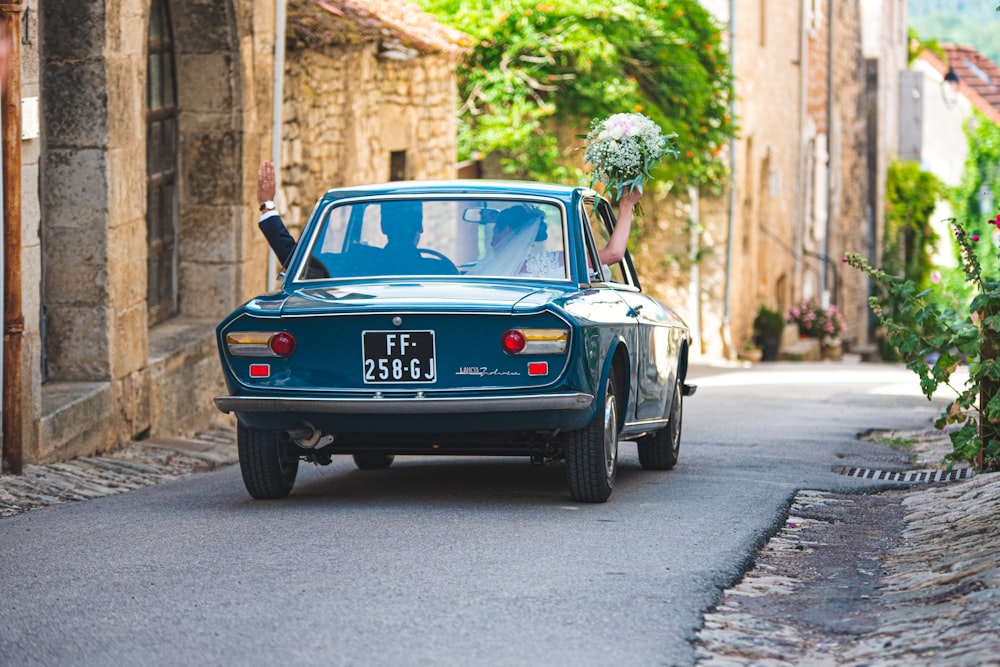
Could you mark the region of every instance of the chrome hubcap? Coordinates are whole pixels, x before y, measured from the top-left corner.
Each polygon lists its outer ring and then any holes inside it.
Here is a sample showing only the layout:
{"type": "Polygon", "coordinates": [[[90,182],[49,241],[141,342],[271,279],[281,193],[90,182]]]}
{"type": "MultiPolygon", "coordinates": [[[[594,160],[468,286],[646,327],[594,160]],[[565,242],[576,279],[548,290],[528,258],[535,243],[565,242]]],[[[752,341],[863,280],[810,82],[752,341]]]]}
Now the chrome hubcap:
{"type": "Polygon", "coordinates": [[[617,432],[617,415],[615,399],[614,395],[609,393],[606,397],[604,409],[604,438],[606,465],[605,467],[606,477],[610,480],[614,475],[617,456],[618,443],[617,432]]]}
{"type": "Polygon", "coordinates": [[[673,404],[671,407],[670,425],[672,441],[672,447],[675,457],[679,450],[681,432],[680,427],[680,423],[682,412],[682,399],[680,391],[675,388],[675,394],[673,400],[673,404]]]}

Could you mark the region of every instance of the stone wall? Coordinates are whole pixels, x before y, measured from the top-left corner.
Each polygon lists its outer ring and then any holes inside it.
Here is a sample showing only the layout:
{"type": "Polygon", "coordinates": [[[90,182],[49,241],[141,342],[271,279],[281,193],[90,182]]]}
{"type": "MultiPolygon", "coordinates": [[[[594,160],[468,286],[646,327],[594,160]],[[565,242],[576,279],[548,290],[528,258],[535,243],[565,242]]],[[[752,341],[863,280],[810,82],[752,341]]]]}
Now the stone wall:
{"type": "Polygon", "coordinates": [[[260,143],[270,124],[274,20],[273,4],[265,0],[170,0],[179,114],[177,250],[178,315],[164,324],[149,327],[146,300],[146,109],[148,0],[110,0],[83,3],[66,0],[47,0],[27,25],[40,27],[33,68],[29,57],[22,71],[37,73],[23,92],[41,91],[42,138],[38,147],[25,144],[25,157],[37,156],[35,172],[25,172],[25,191],[40,193],[25,211],[24,228],[30,235],[22,260],[26,299],[25,367],[31,369],[24,410],[26,427],[25,462],[52,460],[109,449],[140,436],[194,431],[219,420],[210,397],[224,391],[211,333],[217,320],[266,285],[266,245],[255,228],[254,190],[260,143]]]}
{"type": "Polygon", "coordinates": [[[865,87],[866,68],[861,43],[861,13],[857,2],[834,2],[833,85],[832,157],[831,186],[831,232],[827,250],[830,258],[828,284],[847,322],[846,343],[855,347],[868,344],[868,324],[869,314],[868,298],[869,280],[860,272],[850,268],[840,260],[847,253],[859,253],[866,257],[871,249],[874,224],[869,206],[868,122],[865,87]]]}
{"type": "MultiPolygon", "coordinates": [[[[808,185],[803,178],[805,114],[803,88],[807,81],[808,54],[804,54],[798,38],[802,31],[802,3],[796,3],[791,12],[784,4],[739,0],[736,42],[736,111],[742,131],[736,150],[735,203],[733,214],[733,261],[730,266],[731,308],[728,331],[717,335],[709,349],[734,355],[752,335],[752,322],[761,304],[784,312],[793,300],[801,267],[800,256],[796,251],[803,234],[803,198],[808,185]],[[759,14],[762,6],[768,11],[764,17],[759,14]]],[[[717,245],[711,249],[716,253],[725,253],[725,217],[715,222],[717,245]]]]}
{"type": "MultiPolygon", "coordinates": [[[[261,160],[270,157],[275,18],[271,0],[168,0],[173,36],[179,131],[176,222],[178,315],[151,327],[147,310],[146,129],[147,41],[150,0],[27,0],[29,33],[23,46],[22,97],[40,96],[42,137],[24,141],[23,300],[25,309],[23,439],[25,464],[105,451],[138,437],[187,433],[234,420],[216,411],[210,398],[225,392],[214,340],[215,323],[242,302],[267,288],[267,245],[256,226],[256,172],[261,160]]],[[[455,170],[455,48],[446,56],[421,54],[406,61],[380,57],[375,41],[367,48],[291,53],[287,65],[284,200],[288,202],[291,222],[301,224],[321,192],[332,186],[389,179],[390,153],[405,150],[407,178],[451,178],[455,170]]]]}
{"type": "Polygon", "coordinates": [[[379,57],[377,44],[362,46],[293,51],[288,54],[286,70],[281,200],[284,204],[286,222],[296,236],[305,223],[318,197],[329,188],[390,180],[390,157],[393,152],[405,152],[405,179],[412,180],[454,178],[456,166],[455,74],[453,62],[444,56],[425,54],[404,61],[379,57]]]}

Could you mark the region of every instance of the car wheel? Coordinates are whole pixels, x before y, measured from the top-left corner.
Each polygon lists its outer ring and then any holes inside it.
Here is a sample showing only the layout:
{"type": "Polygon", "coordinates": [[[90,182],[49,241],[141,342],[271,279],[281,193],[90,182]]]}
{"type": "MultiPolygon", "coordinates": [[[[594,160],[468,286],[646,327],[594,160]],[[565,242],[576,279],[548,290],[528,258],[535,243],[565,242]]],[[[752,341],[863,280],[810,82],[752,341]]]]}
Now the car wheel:
{"type": "Polygon", "coordinates": [[[683,405],[679,379],[675,383],[667,427],[637,439],[639,461],[644,470],[669,470],[674,468],[678,460],[681,434],[683,405]]]}
{"type": "Polygon", "coordinates": [[[611,494],[614,486],[617,470],[618,438],[618,424],[617,405],[613,380],[609,377],[605,384],[602,404],[596,416],[588,426],[568,434],[565,453],[570,494],[575,502],[604,503],[611,494]]]}
{"type": "Polygon", "coordinates": [[[274,431],[249,428],[237,424],[237,441],[240,467],[245,486],[250,495],[256,499],[280,499],[288,496],[294,484],[298,467],[298,459],[289,452],[290,446],[280,440],[278,432],[274,431]]]}
{"type": "Polygon", "coordinates": [[[377,470],[386,469],[390,467],[394,460],[394,455],[374,453],[357,453],[352,456],[356,466],[362,470],[377,470]]]}

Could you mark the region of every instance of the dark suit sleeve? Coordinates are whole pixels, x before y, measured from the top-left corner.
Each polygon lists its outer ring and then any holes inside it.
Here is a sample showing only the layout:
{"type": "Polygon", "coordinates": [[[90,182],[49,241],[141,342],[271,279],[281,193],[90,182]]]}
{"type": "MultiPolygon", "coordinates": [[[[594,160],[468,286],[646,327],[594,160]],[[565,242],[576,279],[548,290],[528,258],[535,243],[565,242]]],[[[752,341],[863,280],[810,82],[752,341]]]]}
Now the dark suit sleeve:
{"type": "Polygon", "coordinates": [[[286,267],[294,249],[296,244],[295,239],[291,236],[280,217],[281,216],[276,215],[265,218],[259,222],[259,226],[270,246],[281,264],[286,267]]]}

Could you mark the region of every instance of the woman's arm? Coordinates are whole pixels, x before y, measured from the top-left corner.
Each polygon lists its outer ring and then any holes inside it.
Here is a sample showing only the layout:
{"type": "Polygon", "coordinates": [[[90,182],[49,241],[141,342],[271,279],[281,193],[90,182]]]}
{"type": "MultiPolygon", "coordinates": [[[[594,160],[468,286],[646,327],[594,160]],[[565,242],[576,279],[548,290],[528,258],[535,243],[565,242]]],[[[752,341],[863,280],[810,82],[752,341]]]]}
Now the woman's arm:
{"type": "Polygon", "coordinates": [[[616,224],[607,245],[604,249],[599,250],[599,256],[601,264],[611,265],[621,261],[625,255],[633,217],[633,209],[641,197],[642,193],[637,187],[622,195],[619,204],[619,212],[616,224]]]}

